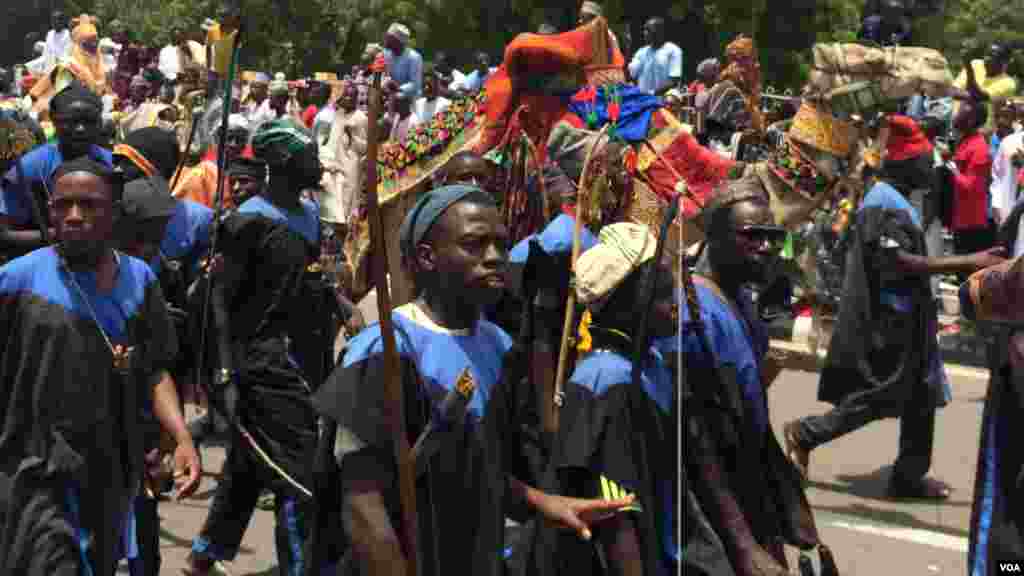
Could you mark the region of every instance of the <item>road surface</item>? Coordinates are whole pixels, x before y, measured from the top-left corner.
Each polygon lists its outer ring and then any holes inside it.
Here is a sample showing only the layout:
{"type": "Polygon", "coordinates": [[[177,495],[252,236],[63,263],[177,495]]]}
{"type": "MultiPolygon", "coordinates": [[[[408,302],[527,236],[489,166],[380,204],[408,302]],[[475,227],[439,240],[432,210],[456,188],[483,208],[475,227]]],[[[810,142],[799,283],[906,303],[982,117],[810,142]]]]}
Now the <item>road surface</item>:
{"type": "MultiPolygon", "coordinates": [[[[942,504],[894,502],[883,498],[890,465],[895,456],[898,438],[898,422],[893,420],[876,423],[813,452],[808,493],[824,541],[832,548],[843,576],[926,576],[940,574],[961,576],[966,573],[967,535],[981,415],[986,382],[976,371],[951,369],[950,373],[955,400],[938,414],[932,474],[953,486],[952,499],[942,504]]],[[[161,541],[164,564],[162,574],[180,575],[191,539],[202,525],[212,494],[213,479],[205,478],[197,498],[181,503],[162,503],[163,532],[161,541]]],[[[783,424],[796,417],[823,412],[828,407],[815,401],[817,374],[789,371],[783,373],[769,392],[771,415],[778,438],[783,424]]],[[[243,549],[230,568],[236,576],[276,575],[272,512],[257,511],[243,542],[243,549]]],[[[217,472],[225,454],[221,448],[204,449],[204,468],[217,472]]]]}

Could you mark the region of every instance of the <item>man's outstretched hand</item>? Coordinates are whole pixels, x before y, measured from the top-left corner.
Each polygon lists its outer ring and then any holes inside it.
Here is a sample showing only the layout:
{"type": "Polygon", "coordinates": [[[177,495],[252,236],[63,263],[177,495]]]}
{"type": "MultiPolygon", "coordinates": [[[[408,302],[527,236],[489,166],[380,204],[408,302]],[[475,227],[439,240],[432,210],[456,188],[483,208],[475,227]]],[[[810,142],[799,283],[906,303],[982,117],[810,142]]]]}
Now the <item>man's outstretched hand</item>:
{"type": "Polygon", "coordinates": [[[542,516],[560,528],[575,531],[583,540],[590,540],[592,536],[590,528],[596,524],[609,519],[635,503],[635,496],[614,500],[592,499],[582,499],[550,494],[538,491],[534,498],[534,506],[542,516]]]}

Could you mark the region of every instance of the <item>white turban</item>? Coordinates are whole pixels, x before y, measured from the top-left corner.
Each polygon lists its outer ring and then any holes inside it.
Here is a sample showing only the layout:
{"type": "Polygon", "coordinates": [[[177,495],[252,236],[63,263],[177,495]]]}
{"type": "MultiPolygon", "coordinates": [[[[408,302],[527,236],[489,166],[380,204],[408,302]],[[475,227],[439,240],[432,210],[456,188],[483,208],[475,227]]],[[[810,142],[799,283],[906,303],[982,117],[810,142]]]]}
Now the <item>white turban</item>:
{"type": "Polygon", "coordinates": [[[402,24],[395,22],[387,29],[387,34],[399,38],[404,43],[408,43],[411,37],[411,33],[408,27],[402,24]]]}
{"type": "Polygon", "coordinates": [[[236,113],[229,116],[228,123],[228,130],[231,131],[243,130],[247,132],[250,131],[249,123],[245,116],[236,113]]]}
{"type": "Polygon", "coordinates": [[[581,14],[587,14],[599,17],[603,16],[603,8],[597,3],[589,0],[584,2],[583,3],[580,10],[581,14]]]}
{"type": "Polygon", "coordinates": [[[276,73],[273,81],[269,85],[269,92],[271,95],[280,94],[289,94],[289,87],[284,73],[279,72],[276,73]]]}
{"type": "Polygon", "coordinates": [[[597,311],[606,303],[609,296],[630,274],[646,262],[654,258],[658,242],[647,226],[623,221],[603,227],[598,237],[599,243],[580,255],[576,263],[576,293],[579,302],[597,311]]]}

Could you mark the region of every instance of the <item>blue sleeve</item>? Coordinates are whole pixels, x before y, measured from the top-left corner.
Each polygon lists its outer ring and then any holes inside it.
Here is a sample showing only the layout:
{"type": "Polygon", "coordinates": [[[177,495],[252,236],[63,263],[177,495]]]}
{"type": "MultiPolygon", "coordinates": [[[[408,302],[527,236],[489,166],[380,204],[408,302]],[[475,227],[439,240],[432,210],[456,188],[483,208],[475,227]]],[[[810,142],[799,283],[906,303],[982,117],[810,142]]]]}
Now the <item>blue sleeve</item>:
{"type": "Polygon", "coordinates": [[[23,225],[31,221],[30,207],[27,201],[31,187],[25,183],[29,180],[28,170],[20,159],[17,164],[8,171],[0,182],[0,215],[8,217],[16,224],[23,225]],[[18,167],[22,168],[19,179],[18,167]]]}
{"type": "Polygon", "coordinates": [[[200,253],[204,253],[208,251],[211,243],[211,231],[213,216],[213,211],[200,204],[196,211],[194,223],[194,250],[200,253]]]}

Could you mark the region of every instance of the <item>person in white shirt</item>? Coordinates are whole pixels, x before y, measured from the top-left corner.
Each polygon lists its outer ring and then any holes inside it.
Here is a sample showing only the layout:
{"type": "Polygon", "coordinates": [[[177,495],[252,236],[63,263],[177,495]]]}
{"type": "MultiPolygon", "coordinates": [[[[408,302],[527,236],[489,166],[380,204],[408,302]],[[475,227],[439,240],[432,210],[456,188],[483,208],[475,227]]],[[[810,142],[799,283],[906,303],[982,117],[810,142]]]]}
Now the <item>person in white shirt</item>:
{"type": "Polygon", "coordinates": [[[490,58],[485,52],[477,52],[474,58],[476,67],[471,73],[464,76],[461,81],[457,81],[450,87],[454,90],[465,93],[474,93],[482,89],[487,78],[495,71],[490,65],[490,58]]]}
{"type": "Polygon", "coordinates": [[[644,36],[648,44],[639,50],[634,56],[628,67],[630,76],[636,81],[640,89],[650,94],[661,95],[673,88],[680,87],[682,81],[683,53],[680,47],[665,40],[665,24],[662,18],[655,17],[648,20],[644,27],[644,36]]]}
{"type": "Polygon", "coordinates": [[[364,184],[365,156],[367,148],[368,120],[366,112],[358,108],[358,92],[355,83],[346,82],[343,87],[327,144],[320,149],[322,164],[324,168],[322,200],[320,207],[322,220],[335,229],[336,236],[343,241],[347,237],[349,225],[356,212],[364,184]]]}
{"type": "Polygon", "coordinates": [[[46,59],[45,55],[46,43],[41,41],[37,41],[34,46],[34,51],[37,57],[25,64],[25,68],[32,74],[36,76],[40,76],[46,73],[48,69],[46,65],[46,59]]]}
{"type": "MultiPolygon", "coordinates": [[[[992,171],[992,182],[990,186],[990,198],[993,218],[1000,227],[1006,224],[1009,216],[1019,202],[1019,190],[1018,177],[1024,165],[1024,133],[1018,132],[1005,137],[1000,144],[997,155],[993,160],[992,171]]],[[[1014,255],[1024,252],[1024,235],[1018,232],[1016,236],[1019,249],[1014,249],[1014,255]]]]}
{"type": "Polygon", "coordinates": [[[182,73],[191,60],[191,50],[189,49],[188,42],[184,29],[179,26],[174,26],[171,31],[172,42],[160,50],[158,62],[158,68],[165,78],[172,83],[176,82],[178,75],[182,73]]]}
{"type": "Polygon", "coordinates": [[[416,100],[413,106],[413,126],[422,123],[429,123],[435,115],[447,108],[452,102],[446,98],[440,96],[440,78],[433,66],[428,64],[424,70],[424,83],[423,92],[424,96],[416,100]]]}
{"type": "Polygon", "coordinates": [[[72,46],[71,30],[69,28],[69,20],[63,12],[59,11],[54,11],[52,19],[53,29],[48,32],[45,43],[45,49],[43,55],[45,64],[43,69],[47,71],[59,62],[70,58],[72,46]]]}
{"type": "Polygon", "coordinates": [[[270,77],[265,73],[261,72],[257,72],[254,78],[248,85],[249,90],[242,104],[242,113],[253,126],[260,125],[257,115],[268,98],[269,91],[270,77]]]}

